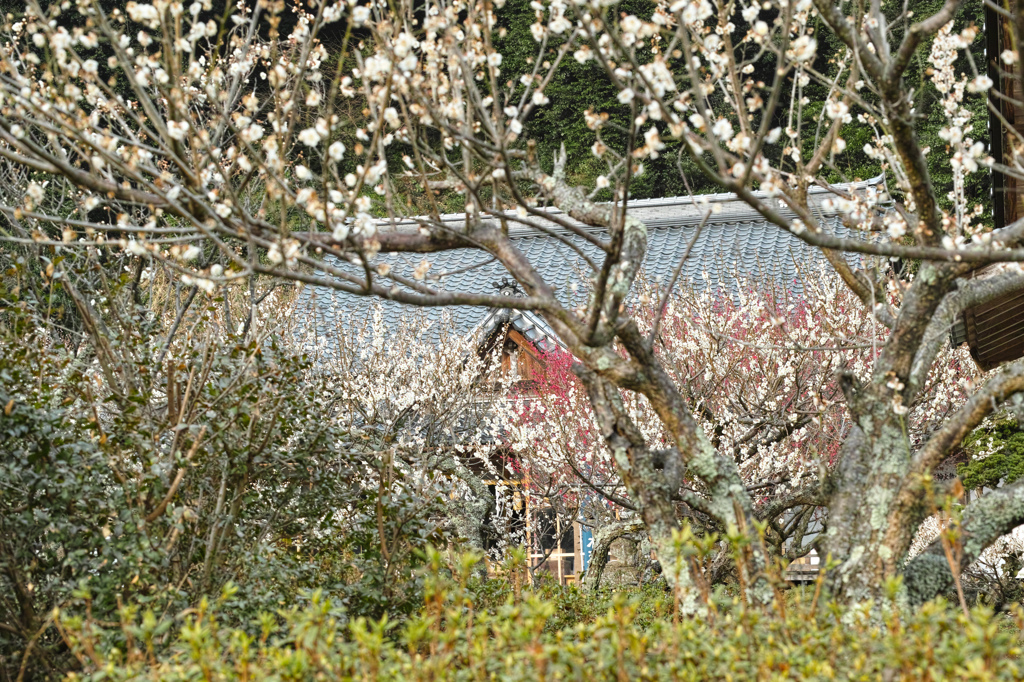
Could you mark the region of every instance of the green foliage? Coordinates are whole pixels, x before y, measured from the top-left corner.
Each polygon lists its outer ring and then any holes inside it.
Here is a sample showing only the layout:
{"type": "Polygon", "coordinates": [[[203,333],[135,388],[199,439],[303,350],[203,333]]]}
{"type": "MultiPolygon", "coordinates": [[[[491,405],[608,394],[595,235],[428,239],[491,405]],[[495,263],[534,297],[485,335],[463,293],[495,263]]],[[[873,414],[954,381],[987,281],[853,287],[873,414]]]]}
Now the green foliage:
{"type": "MultiPolygon", "coordinates": [[[[936,197],[941,207],[948,209],[953,205],[947,195],[953,189],[952,168],[949,162],[948,143],[939,137],[939,131],[947,125],[940,94],[928,76],[931,67],[927,60],[933,39],[929,39],[920,45],[904,76],[906,90],[913,99],[918,141],[922,148],[929,148],[933,151],[926,158],[936,197]]],[[[879,173],[879,163],[862,152],[864,145],[874,140],[870,127],[859,121],[853,107],[854,120],[842,127],[840,134],[847,143],[847,151],[838,157],[830,180],[869,178],[879,173]]],[[[981,29],[984,25],[984,3],[979,0],[970,0],[961,3],[955,19],[954,30],[958,32],[972,25],[978,28],[979,36],[972,45],[971,54],[974,64],[984,72],[984,40],[981,29]]],[[[965,93],[965,106],[973,116],[965,127],[965,135],[979,141],[989,142],[986,95],[965,93]]],[[[891,22],[906,10],[912,11],[914,20],[934,15],[945,4],[940,0],[918,0],[910,2],[883,1],[882,9],[891,22]]],[[[830,66],[847,48],[834,33],[826,29],[819,18],[819,34],[825,42],[825,49],[819,50],[815,67],[824,74],[835,70],[830,66]]],[[[985,171],[966,176],[966,195],[972,206],[977,203],[985,207],[983,216],[991,216],[990,177],[985,171]]],[[[805,112],[812,114],[823,107],[828,90],[822,85],[813,81],[805,91],[811,101],[805,112]]],[[[971,64],[964,56],[957,65],[957,71],[971,75],[971,64]]],[[[892,43],[897,44],[905,32],[896,23],[892,43]]],[[[813,140],[809,140],[804,150],[807,159],[814,150],[813,140]]],[[[876,101],[873,95],[865,89],[859,93],[868,101],[876,101]]],[[[896,192],[897,186],[890,181],[889,190],[896,192]]]]}
{"type": "MultiPolygon", "coordinates": [[[[624,144],[623,132],[634,112],[616,100],[617,92],[599,64],[593,60],[580,65],[568,54],[544,91],[551,103],[539,108],[525,126],[523,136],[535,141],[539,158],[549,161],[563,143],[567,152],[569,181],[588,186],[608,168],[590,152],[595,135],[587,128],[581,112],[589,109],[610,114],[604,133],[609,144],[624,144]]],[[[919,143],[936,151],[928,156],[929,169],[940,205],[947,208],[952,204],[946,195],[952,190],[952,173],[947,154],[938,152],[948,146],[937,134],[946,125],[940,95],[927,75],[931,41],[926,41],[919,49],[906,74],[907,86],[914,99],[919,143]]],[[[676,142],[665,136],[667,147],[658,159],[645,161],[646,171],[631,183],[631,193],[638,198],[686,194],[688,190],[679,172],[684,171],[691,190],[697,193],[719,191],[718,187],[705,178],[676,142]]],[[[512,0],[504,6],[498,18],[506,33],[495,45],[503,55],[502,73],[511,77],[532,72],[539,47],[528,30],[534,19],[534,11],[526,0],[512,0]]],[[[879,174],[879,163],[863,153],[864,145],[874,140],[872,130],[855,118],[840,133],[847,143],[847,151],[836,158],[836,165],[825,171],[828,180],[865,179],[879,174]]],[[[789,102],[793,84],[786,82],[774,125],[814,127],[823,135],[827,120],[821,113],[828,94],[827,86],[814,82],[798,90],[809,99],[800,122],[788,120],[789,102]]],[[[979,141],[988,141],[988,117],[984,95],[965,94],[966,107],[972,112],[970,136],[979,141]]],[[[820,73],[833,73],[835,60],[847,49],[817,20],[826,48],[819,51],[815,66],[820,73]]],[[[915,18],[933,15],[942,6],[941,0],[920,0],[911,3],[883,2],[883,9],[892,21],[907,8],[915,18]]],[[[967,176],[967,199],[988,209],[991,205],[989,174],[980,171],[967,176]]],[[[957,15],[955,29],[984,25],[983,2],[973,0],[963,3],[957,15]]],[[[616,12],[650,17],[654,4],[640,0],[631,0],[617,5],[616,12]]],[[[809,160],[821,142],[815,135],[805,135],[804,158],[809,160]]],[[[983,40],[977,39],[971,52],[975,66],[984,68],[983,40]]],[[[499,84],[521,94],[524,86],[511,80],[499,84]]],[[[769,145],[765,152],[771,157],[781,156],[782,145],[769,145]]],[[[752,78],[768,81],[773,76],[769,70],[754,73],[752,78]]],[[[970,74],[971,65],[965,57],[958,69],[970,74]]],[[[558,54],[550,47],[544,57],[553,61],[558,54]]],[[[859,93],[869,101],[874,101],[874,96],[866,90],[859,93]]],[[[902,37],[902,28],[896,27],[894,41],[902,37]]]]}
{"type": "MultiPolygon", "coordinates": [[[[69,292],[92,335],[78,344],[66,344],[45,329],[46,307],[32,297],[31,288],[2,290],[0,322],[0,672],[15,678],[23,663],[29,679],[58,678],[69,663],[67,647],[52,626],[52,609],[87,612],[102,622],[117,621],[122,603],[150,610],[158,620],[196,605],[232,580],[245,585],[232,600],[232,617],[241,624],[261,612],[296,604],[302,591],[318,587],[353,615],[402,617],[421,602],[422,577],[415,572],[426,544],[447,541],[438,530],[439,501],[427,486],[409,485],[385,456],[352,437],[339,414],[338,386],[291,343],[288,329],[265,329],[247,336],[222,331],[222,299],[199,296],[173,340],[147,305],[159,292],[132,290],[130,273],[88,260],[58,264],[73,276],[45,284],[69,292]]],[[[8,283],[40,275],[15,264],[8,283]]]]}
{"type": "Polygon", "coordinates": [[[354,618],[318,592],[305,607],[262,616],[244,629],[225,627],[220,614],[231,604],[230,590],[215,604],[205,602],[181,619],[179,635],[164,656],[153,656],[151,642],[163,626],[153,615],[125,612],[120,647],[98,649],[98,626],[82,618],[66,618],[61,624],[86,668],[72,679],[95,680],[275,679],[498,680],[579,679],[655,680],[770,679],[776,680],[947,679],[1015,680],[1024,672],[1020,642],[1020,612],[1012,619],[979,607],[966,616],[940,601],[929,603],[911,615],[890,610],[873,616],[869,608],[844,608],[801,592],[767,609],[750,608],[720,592],[711,611],[702,617],[672,618],[664,592],[621,593],[591,598],[590,614],[573,622],[558,622],[559,614],[572,610],[575,591],[525,592],[518,600],[511,589],[500,604],[481,604],[461,568],[442,572],[434,554],[422,611],[400,626],[388,619],[354,618]]]}
{"type": "MultiPolygon", "coordinates": [[[[634,112],[616,99],[618,92],[595,59],[580,65],[569,53],[544,91],[551,103],[538,108],[524,126],[523,138],[535,140],[538,157],[548,166],[561,144],[565,145],[567,156],[567,178],[570,182],[592,187],[596,176],[608,173],[606,163],[596,158],[590,150],[596,137],[587,127],[582,113],[588,109],[609,114],[609,123],[603,133],[609,144],[625,146],[625,130],[634,112]]],[[[539,45],[531,35],[530,26],[535,20],[535,12],[528,0],[512,0],[504,6],[498,16],[499,24],[508,31],[504,38],[495,42],[496,48],[503,56],[502,77],[512,79],[534,71],[539,45]]],[[[637,198],[683,195],[688,192],[679,171],[681,145],[666,136],[667,147],[658,159],[644,161],[645,172],[634,179],[630,187],[631,194],[637,198]]],[[[684,152],[681,163],[693,190],[699,193],[719,191],[717,187],[703,176],[684,152]]],[[[652,15],[656,4],[645,0],[628,0],[616,6],[616,12],[648,17],[652,15]]],[[[511,80],[498,84],[504,88],[512,84],[514,94],[510,101],[516,104],[524,89],[523,84],[511,80]]],[[[543,58],[552,61],[557,57],[557,49],[549,48],[543,58]]],[[[598,199],[610,199],[610,193],[606,191],[598,195],[598,199]]]]}
{"type": "Polygon", "coordinates": [[[1012,415],[1002,414],[985,422],[964,439],[964,447],[970,459],[958,467],[957,471],[965,488],[969,490],[975,490],[983,488],[994,488],[1001,484],[1010,484],[1024,476],[1024,430],[1017,419],[1012,415]]]}

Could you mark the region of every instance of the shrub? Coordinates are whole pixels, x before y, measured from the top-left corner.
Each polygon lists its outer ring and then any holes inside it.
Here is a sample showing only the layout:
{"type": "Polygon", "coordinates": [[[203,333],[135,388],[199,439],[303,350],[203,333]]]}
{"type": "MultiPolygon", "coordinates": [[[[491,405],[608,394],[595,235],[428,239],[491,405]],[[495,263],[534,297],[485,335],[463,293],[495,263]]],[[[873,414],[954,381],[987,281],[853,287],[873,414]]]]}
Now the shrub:
{"type": "Polygon", "coordinates": [[[134,290],[130,275],[92,261],[62,263],[71,277],[47,285],[74,300],[83,333],[56,334],[48,305],[19,284],[39,275],[18,262],[4,261],[0,252],[0,265],[13,265],[0,282],[0,679],[59,679],[73,662],[51,619],[54,607],[73,615],[80,607],[99,622],[116,621],[121,604],[135,604],[150,610],[158,620],[198,604],[205,595],[217,595],[229,580],[245,584],[232,603],[231,624],[248,622],[260,612],[295,603],[301,591],[319,587],[351,613],[377,618],[414,612],[421,600],[421,576],[415,572],[423,546],[449,539],[441,524],[440,479],[413,475],[389,459],[388,452],[353,429],[344,392],[354,387],[358,372],[333,373],[298,348],[271,297],[245,332],[232,332],[223,297],[187,297],[188,290],[161,292],[158,280],[134,290]],[[162,299],[186,301],[161,316],[162,299]]]}
{"type": "Polygon", "coordinates": [[[62,630],[81,660],[85,671],[71,679],[94,680],[276,679],[497,680],[680,680],[955,679],[1016,680],[1024,673],[1020,642],[1022,611],[998,616],[981,607],[966,615],[939,600],[908,614],[895,609],[847,608],[819,599],[814,590],[794,590],[767,609],[752,608],[719,590],[702,618],[673,618],[670,600],[652,590],[601,595],[588,601],[587,613],[574,623],[557,623],[575,602],[578,592],[571,589],[525,591],[519,599],[507,582],[501,603],[482,604],[469,578],[472,562],[464,561],[446,577],[436,553],[425,579],[425,602],[420,612],[399,627],[389,619],[353,618],[320,593],[312,594],[306,606],[264,615],[244,628],[224,627],[220,615],[234,600],[234,588],[180,617],[180,631],[165,655],[155,657],[153,641],[169,628],[150,613],[125,608],[117,645],[99,651],[100,631],[96,624],[79,618],[64,619],[62,630]]]}
{"type": "Polygon", "coordinates": [[[968,461],[958,466],[957,471],[966,489],[971,490],[996,487],[1014,482],[1024,476],[1024,432],[1016,415],[1008,412],[1003,412],[986,420],[964,440],[964,448],[969,458],[968,461]]]}

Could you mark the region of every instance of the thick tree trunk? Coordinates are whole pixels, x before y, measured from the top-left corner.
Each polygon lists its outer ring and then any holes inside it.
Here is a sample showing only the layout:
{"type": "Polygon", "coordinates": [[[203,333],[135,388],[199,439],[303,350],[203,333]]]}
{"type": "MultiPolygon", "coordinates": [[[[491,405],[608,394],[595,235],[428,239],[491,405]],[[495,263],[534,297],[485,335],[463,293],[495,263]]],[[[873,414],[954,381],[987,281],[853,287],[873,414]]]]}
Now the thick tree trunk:
{"type": "Polygon", "coordinates": [[[882,597],[886,580],[897,575],[921,519],[924,499],[920,476],[912,475],[913,463],[903,406],[913,404],[915,387],[907,388],[917,353],[931,320],[945,295],[951,288],[957,271],[955,265],[922,264],[911,288],[905,294],[899,316],[875,363],[874,373],[869,383],[858,387],[853,376],[841,376],[840,383],[854,424],[842,448],[838,465],[833,475],[833,495],[828,507],[828,528],[824,544],[825,553],[840,564],[829,576],[834,597],[849,604],[882,597]]]}
{"type": "MultiPolygon", "coordinates": [[[[486,483],[461,462],[455,454],[448,452],[442,452],[428,460],[429,467],[465,483],[470,489],[472,494],[461,499],[452,506],[450,519],[458,536],[466,540],[469,547],[481,553],[485,553],[485,544],[484,531],[488,517],[495,510],[495,502],[486,483]]],[[[481,562],[477,569],[486,573],[485,565],[481,562]]]]}
{"type": "MultiPolygon", "coordinates": [[[[672,499],[681,500],[711,517],[724,528],[735,527],[750,536],[750,565],[746,567],[754,578],[748,586],[748,596],[754,603],[768,603],[774,595],[762,572],[768,561],[757,533],[752,500],[734,461],[717,450],[698,424],[682,394],[642,336],[634,321],[620,325],[618,331],[620,340],[643,370],[640,374],[643,380],[628,388],[645,396],[658,415],[676,446],[655,454],[653,477],[660,481],[658,474],[668,475],[673,472],[670,494],[672,499]],[[706,487],[708,494],[706,498],[680,492],[684,469],[688,476],[700,480],[706,487]]],[[[662,558],[667,550],[674,555],[679,553],[670,534],[661,539],[652,532],[651,537],[658,552],[666,578],[672,583],[671,571],[685,572],[687,568],[675,559],[668,563],[662,558]]]]}
{"type": "Polygon", "coordinates": [[[834,597],[849,604],[882,597],[887,579],[896,575],[905,557],[917,525],[910,517],[919,517],[917,510],[900,507],[900,494],[910,468],[911,454],[903,417],[895,413],[891,403],[880,396],[863,396],[857,401],[864,409],[855,411],[855,423],[844,444],[834,476],[834,492],[828,510],[828,526],[824,546],[826,553],[840,565],[830,573],[830,583],[834,597]]]}
{"type": "MultiPolygon", "coordinates": [[[[735,465],[721,456],[704,436],[696,424],[679,427],[681,447],[662,450],[650,450],[644,438],[623,407],[618,387],[582,366],[577,364],[573,369],[586,386],[603,437],[611,452],[616,468],[639,511],[668,584],[680,595],[680,611],[695,614],[700,608],[698,601],[699,596],[684,555],[675,536],[681,524],[677,512],[677,501],[684,500],[708,514],[724,527],[737,528],[752,535],[751,581],[747,586],[748,598],[757,603],[767,603],[773,596],[770,586],[760,573],[766,562],[753,520],[752,505],[735,465]],[[682,495],[681,488],[685,472],[684,461],[690,465],[690,472],[709,486],[711,499],[682,495]]],[[[654,406],[677,417],[692,420],[682,404],[674,410],[662,404],[654,406]]],[[[646,386],[645,394],[655,404],[659,399],[667,403],[666,396],[658,394],[657,386],[646,386]]],[[[650,375],[662,370],[653,360],[645,369],[650,375]]]]}
{"type": "Polygon", "coordinates": [[[697,608],[697,594],[685,559],[675,546],[672,533],[679,528],[674,497],[681,484],[683,472],[678,452],[674,456],[649,450],[643,436],[624,410],[618,388],[581,365],[576,365],[573,369],[586,386],[603,437],[610,450],[617,469],[632,499],[636,504],[669,584],[678,590],[683,597],[681,608],[686,612],[695,612],[697,608]]]}
{"type": "Polygon", "coordinates": [[[644,530],[644,523],[639,519],[609,524],[598,531],[593,538],[595,544],[583,582],[588,592],[596,592],[599,588],[602,577],[610,557],[610,549],[616,540],[640,532],[644,530]]]}

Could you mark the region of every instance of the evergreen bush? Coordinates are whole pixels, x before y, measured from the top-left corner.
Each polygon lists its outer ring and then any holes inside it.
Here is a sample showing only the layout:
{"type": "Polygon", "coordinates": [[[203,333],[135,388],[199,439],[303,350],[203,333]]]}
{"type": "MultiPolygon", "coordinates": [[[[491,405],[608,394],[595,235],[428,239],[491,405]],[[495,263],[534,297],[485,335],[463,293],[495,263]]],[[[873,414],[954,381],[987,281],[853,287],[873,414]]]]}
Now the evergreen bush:
{"type": "Polygon", "coordinates": [[[497,601],[492,579],[487,597],[470,577],[474,558],[462,558],[451,572],[444,571],[440,555],[432,552],[425,578],[425,602],[419,613],[402,623],[353,617],[317,591],[304,606],[262,615],[246,627],[224,627],[222,615],[237,597],[237,587],[228,587],[218,599],[181,614],[176,637],[169,638],[170,624],[133,608],[122,610],[122,623],[114,633],[80,617],[62,620],[62,629],[84,668],[69,679],[80,680],[478,680],[1017,680],[1024,674],[1020,636],[1023,611],[997,614],[980,606],[966,615],[940,599],[910,613],[897,608],[843,607],[825,600],[816,588],[791,590],[766,608],[746,604],[722,589],[713,595],[702,617],[677,618],[663,590],[633,590],[580,601],[578,589],[547,586],[519,593],[508,581],[497,601]],[[162,642],[169,642],[163,654],[155,654],[162,642]]]}

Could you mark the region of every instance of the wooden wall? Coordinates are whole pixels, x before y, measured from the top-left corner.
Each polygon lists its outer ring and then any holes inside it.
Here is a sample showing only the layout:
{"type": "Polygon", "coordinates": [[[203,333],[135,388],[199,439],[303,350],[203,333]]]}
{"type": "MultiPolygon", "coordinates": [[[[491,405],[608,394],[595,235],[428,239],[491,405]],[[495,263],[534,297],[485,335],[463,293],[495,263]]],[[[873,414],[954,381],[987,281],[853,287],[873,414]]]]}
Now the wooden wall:
{"type": "MultiPolygon", "coordinates": [[[[1024,134],[1024,110],[1016,102],[1024,100],[1018,65],[1008,73],[1001,73],[1000,68],[1008,66],[998,61],[1003,50],[1014,49],[1009,23],[1003,17],[987,7],[986,12],[986,57],[989,76],[993,79],[997,90],[1015,101],[1011,102],[992,92],[990,99],[999,113],[990,113],[990,151],[997,162],[1013,166],[1014,151],[1022,146],[1019,141],[1024,134]]],[[[983,370],[989,370],[1001,364],[1024,356],[1024,292],[1008,295],[964,312],[962,318],[968,344],[973,358],[983,370]]],[[[1024,185],[1017,179],[992,170],[993,225],[997,229],[1024,217],[1024,185]]],[[[986,277],[996,275],[1004,265],[993,265],[978,269],[974,277],[986,277]]]]}

